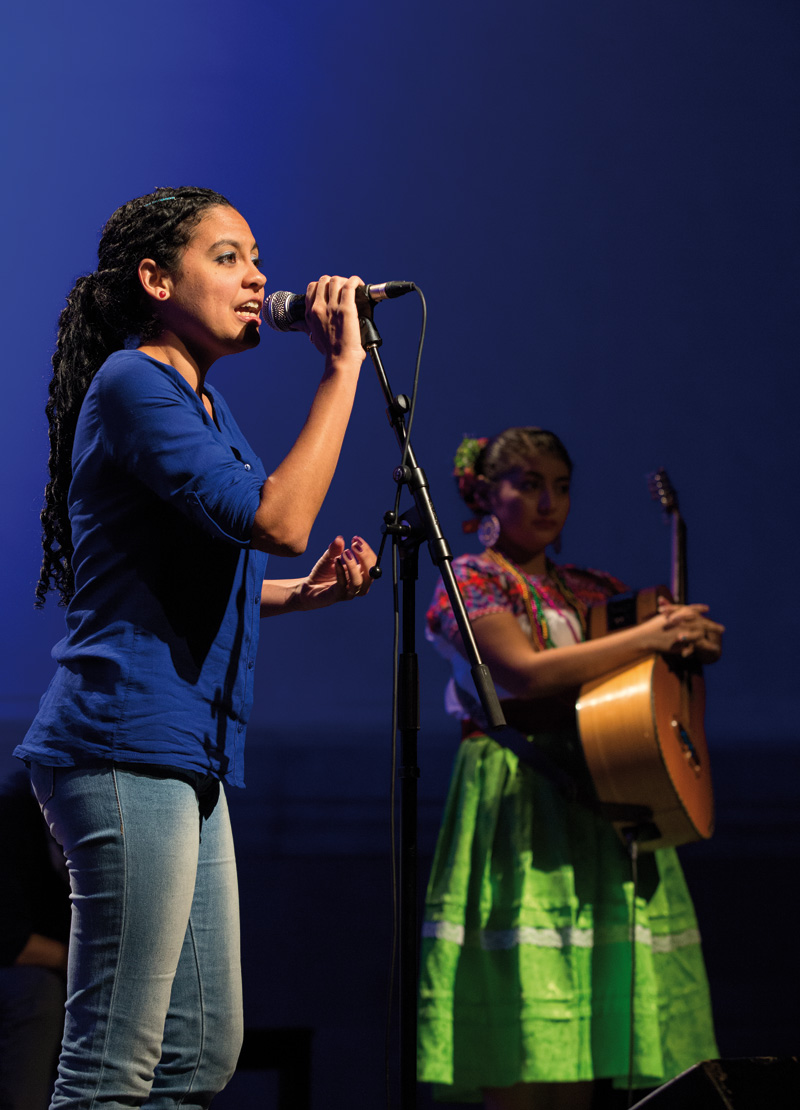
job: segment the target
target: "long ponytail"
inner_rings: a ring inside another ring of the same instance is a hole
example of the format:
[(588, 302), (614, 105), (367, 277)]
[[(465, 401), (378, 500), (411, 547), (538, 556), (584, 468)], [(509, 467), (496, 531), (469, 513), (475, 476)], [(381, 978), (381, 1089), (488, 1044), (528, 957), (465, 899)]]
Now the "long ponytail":
[(66, 606), (74, 593), (73, 548), (68, 511), (68, 495), (72, 474), (72, 452), (79, 411), (92, 380), (110, 354), (124, 347), (133, 337), (142, 343), (157, 336), (160, 324), (138, 280), (138, 264), (148, 256), (169, 272), (177, 272), (182, 252), (206, 208), (230, 204), (225, 197), (211, 190), (193, 187), (172, 188), (160, 188), (146, 196), (134, 199), (116, 210), (105, 225), (99, 245), (97, 270), (78, 279), (59, 318), (57, 345), (52, 359), (53, 371), (46, 408), (49, 430), (49, 476), (41, 515), (43, 559), (35, 594), (35, 607), (43, 607), (49, 589), (56, 589)]

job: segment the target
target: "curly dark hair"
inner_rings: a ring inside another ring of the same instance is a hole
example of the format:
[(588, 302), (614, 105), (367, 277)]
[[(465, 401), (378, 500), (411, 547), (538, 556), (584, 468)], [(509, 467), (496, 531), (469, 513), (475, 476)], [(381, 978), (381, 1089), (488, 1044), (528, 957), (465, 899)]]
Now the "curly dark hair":
[(506, 429), (490, 439), (465, 437), (456, 452), (454, 474), (457, 480), (460, 496), (476, 516), (482, 515), (486, 510), (479, 493), (480, 477), (490, 482), (506, 474), (516, 466), (527, 461), (532, 454), (541, 452), (554, 455), (562, 461), (571, 475), (573, 463), (563, 443), (553, 432), (534, 426), (517, 426)]
[(204, 212), (211, 207), (232, 205), (224, 196), (209, 189), (186, 186), (176, 188), (161, 188), (120, 206), (107, 221), (99, 241), (97, 270), (77, 280), (60, 315), (56, 349), (52, 358), (53, 371), (46, 408), (50, 440), (49, 475), (41, 516), (43, 560), (35, 595), (35, 607), (42, 608), (49, 588), (58, 590), (62, 604), (67, 604), (74, 593), (73, 549), (68, 510), (68, 492), (72, 474), (71, 456), (79, 412), (90, 383), (109, 354), (124, 347), (134, 338), (143, 343), (158, 336), (159, 324), (150, 299), (143, 291), (138, 276), (139, 261), (152, 257), (165, 271), (178, 272), (182, 254)]

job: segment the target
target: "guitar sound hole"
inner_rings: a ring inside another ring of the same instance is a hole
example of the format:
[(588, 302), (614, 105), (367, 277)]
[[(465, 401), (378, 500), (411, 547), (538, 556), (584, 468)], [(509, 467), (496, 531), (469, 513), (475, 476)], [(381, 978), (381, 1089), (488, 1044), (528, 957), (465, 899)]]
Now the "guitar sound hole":
[(674, 719), (672, 724), (681, 745), (684, 751), (695, 770), (699, 771), (700, 765), (700, 759), (696, 749), (687, 730), (678, 720)]

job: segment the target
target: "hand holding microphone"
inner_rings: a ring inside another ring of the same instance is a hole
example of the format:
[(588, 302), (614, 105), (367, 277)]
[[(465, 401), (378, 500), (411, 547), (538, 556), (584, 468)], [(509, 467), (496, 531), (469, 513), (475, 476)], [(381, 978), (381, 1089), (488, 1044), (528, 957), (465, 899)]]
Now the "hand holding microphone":
[[(308, 334), (313, 345), (326, 358), (326, 369), (347, 364), (354, 368), (360, 367), (365, 354), (361, 343), (359, 318), (355, 304), (355, 289), (364, 284), (358, 276), (345, 277), (324, 275), (316, 281), (309, 283), (304, 299), (304, 319), (291, 330), (301, 330)], [(265, 310), (265, 319), (269, 318)]]
[[(264, 307), (264, 322), (276, 331), (305, 331), (301, 325), (305, 322), (306, 294), (297, 294), (285, 291), (276, 291), (265, 298)], [(384, 300), (398, 297), (415, 290), (415, 283), (406, 281), (391, 281), (378, 284), (359, 284), (354, 291), (357, 311)]]

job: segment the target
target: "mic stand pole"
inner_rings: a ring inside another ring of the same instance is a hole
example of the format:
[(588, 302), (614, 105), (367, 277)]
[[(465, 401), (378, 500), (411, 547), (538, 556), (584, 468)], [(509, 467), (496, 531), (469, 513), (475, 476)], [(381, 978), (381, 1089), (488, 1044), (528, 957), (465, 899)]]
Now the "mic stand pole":
[(414, 498), (415, 508), (396, 521), (394, 512), (385, 513), (384, 540), (389, 533), (398, 537), (402, 584), (402, 640), (398, 679), (398, 726), (401, 732), (400, 789), (400, 899), (399, 914), (400, 1110), (413, 1110), (416, 1105), (416, 990), (418, 961), (417, 866), (417, 735), (419, 731), (419, 688), (418, 663), (415, 651), (415, 585), (418, 574), (418, 548), (425, 537), (433, 561), (440, 571), (460, 631), (478, 695), (491, 728), (499, 729), (506, 724), (489, 671), (481, 661), (469, 619), (452, 568), (452, 553), (440, 527), (424, 472), (419, 466), (407, 436), (405, 418), (410, 406), (407, 396), (393, 395), (378, 350), (383, 342), (373, 322), (371, 302), (359, 309), (362, 343), (374, 363), (387, 404), (387, 414), (406, 461), (394, 471), (395, 481), (406, 485)]

